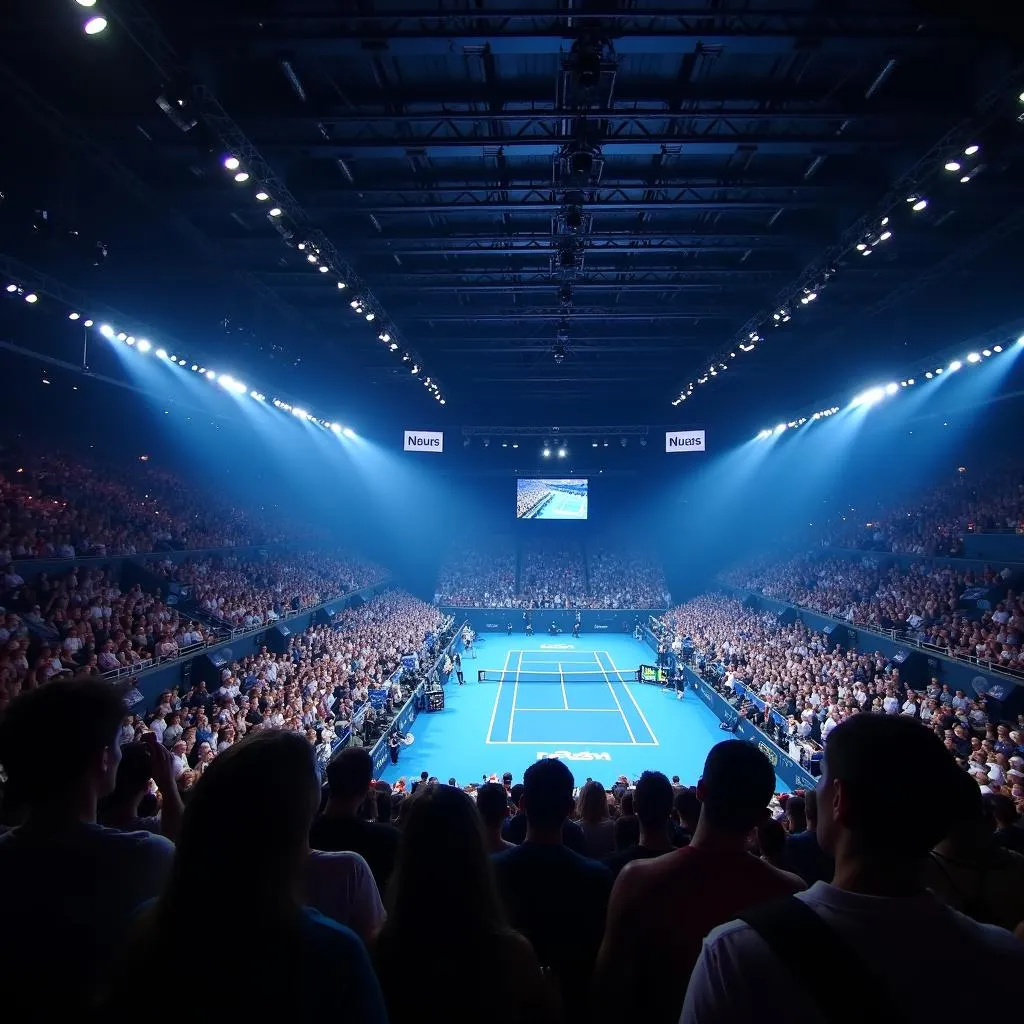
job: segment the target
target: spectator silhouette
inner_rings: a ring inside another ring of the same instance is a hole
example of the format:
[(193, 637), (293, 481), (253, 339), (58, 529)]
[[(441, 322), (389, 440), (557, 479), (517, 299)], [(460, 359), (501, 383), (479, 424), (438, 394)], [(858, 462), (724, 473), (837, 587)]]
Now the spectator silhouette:
[(550, 968), (561, 990), (566, 1021), (590, 1020), (586, 994), (603, 930), (612, 876), (607, 867), (567, 849), (563, 841), (563, 822), (572, 813), (574, 780), (568, 766), (556, 759), (544, 759), (533, 764), (524, 773), (524, 787), (521, 800), (527, 825), (524, 844), (493, 856), (498, 883), (511, 923), (531, 941), (542, 966)]
[[(785, 852), (787, 868), (795, 872), (809, 885), (819, 881), (830, 882), (834, 874), (834, 863), (831, 857), (821, 849), (817, 836), (817, 792), (812, 790), (805, 794), (797, 808), (792, 808), (796, 797), (790, 799), (787, 804), (787, 815), (790, 819), (790, 834), (786, 837)], [(804, 829), (799, 828), (799, 816), (791, 812), (802, 809)]]
[(170, 871), (174, 848), (167, 839), (145, 832), (125, 832), (97, 825), (97, 803), (113, 791), (120, 757), (119, 735), (124, 714), (123, 690), (98, 679), (55, 680), (12, 701), (0, 721), (0, 761), (7, 776), (7, 793), (24, 812), (23, 823), (0, 837), (0, 985), (4, 995), (4, 1010), (15, 1020), (37, 1015), (41, 998), (52, 1017), (83, 1010), (91, 1003), (104, 958), (121, 943), (139, 906), (159, 893)]
[[(957, 770), (939, 739), (912, 719), (898, 715), (857, 715), (838, 726), (829, 737), (818, 795), (818, 835), (822, 848), (835, 856), (836, 870), (833, 884), (819, 882), (793, 900), (745, 913), (757, 927), (738, 919), (715, 929), (706, 939), (688, 989), (681, 1022), (706, 1024), (755, 1018), (762, 1024), (863, 1020), (868, 1012), (882, 1019), (904, 1019), (903, 1002), (915, 1019), (939, 1023), (961, 1021), (976, 1013), (978, 991), (993, 1005), (1011, 1005), (1018, 996), (1020, 971), (1024, 968), (1024, 945), (1008, 931), (977, 923), (948, 907), (925, 889), (922, 873), (930, 851), (948, 830)], [(889, 799), (893, 764), (911, 764), (927, 783), (894, 813)], [(940, 978), (970, 977), (971, 984), (907, 985), (907, 979), (927, 975)], [(838, 968), (832, 947), (843, 950), (842, 970), (856, 978), (856, 984), (837, 988), (831, 971)], [(764, 998), (788, 977), (785, 1001)], [(795, 936), (801, 952), (794, 957), (788, 936)]]
[[(510, 927), (499, 898), (482, 823), (470, 797), (450, 786), (430, 785), (420, 787), (405, 806), (399, 856), (388, 896), (388, 918), (375, 944), (374, 959), (385, 994), (391, 1024), (413, 1024), (424, 1019), (424, 991), (410, 983), (409, 966), (427, 950), (439, 951), (429, 965), (429, 1016), (450, 1022), (477, 1022), (483, 1017), (496, 1024), (541, 1021), (550, 1015), (549, 1000), (538, 960), (530, 943)], [(504, 985), (498, 994), (487, 970), (466, 971), (462, 957), (451, 955), (458, 950), (469, 952), (482, 964), (500, 964)]]
[[(119, 1009), (127, 981), (160, 963), (171, 963), (195, 938), (197, 925), (209, 912), (209, 887), (220, 871), (230, 878), (232, 890), (241, 896), (217, 922), (217, 971), (237, 982), (231, 990), (228, 1016), (235, 1020), (265, 1019), (271, 1015), (286, 1014), (289, 1020), (321, 1022), (336, 1012), (339, 991), (344, 993), (346, 1012), (354, 1020), (387, 1024), (380, 988), (363, 944), (352, 931), (301, 904), (303, 873), (309, 853), (307, 834), (319, 801), (319, 784), (314, 749), (300, 733), (268, 729), (239, 741), (215, 759), (199, 781), (185, 812), (171, 878), (161, 897), (143, 914), (119, 984), (112, 989), (111, 1009)], [(170, 1001), (148, 1008), (146, 1017), (179, 1021), (181, 1009)], [(251, 975), (254, 953), (273, 964), (273, 974), (253, 985)]]
[(372, 778), (372, 760), (366, 748), (348, 747), (343, 750), (327, 765), (329, 797), (325, 811), (314, 820), (310, 833), (310, 844), (315, 850), (332, 851), (347, 850), (360, 854), (368, 863), (381, 893), (385, 892), (395, 865), (399, 842), (399, 830), (388, 822), (371, 822), (359, 817), (359, 811), (370, 789)]
[(994, 924), (1012, 931), (1024, 918), (1024, 857), (1000, 846), (993, 832), (991, 819), (986, 815), (980, 788), (967, 773), (958, 772), (956, 777), (954, 798), (951, 803), (952, 820), (948, 833), (931, 852), (925, 864), (924, 878), (927, 887), (952, 907), (979, 922)]
[(637, 783), (633, 801), (639, 825), (639, 836), (634, 844), (607, 857), (605, 861), (616, 876), (627, 864), (637, 860), (650, 859), (669, 852), (674, 848), (672, 840), (671, 821), (674, 794), (672, 786), (667, 777), (659, 772), (644, 772)]
[(741, 740), (728, 740), (715, 745), (708, 755), (696, 794), (701, 804), (700, 818), (689, 846), (653, 859), (635, 861), (624, 868), (615, 883), (595, 979), (598, 1003), (604, 1020), (618, 1022), (634, 1012), (653, 1024), (677, 1024), (690, 970), (700, 954), (702, 939), (712, 928), (731, 919), (739, 910), (804, 888), (800, 879), (753, 856), (746, 848), (747, 837), (757, 824), (767, 820), (775, 783), (774, 771), (766, 756), (753, 745)]

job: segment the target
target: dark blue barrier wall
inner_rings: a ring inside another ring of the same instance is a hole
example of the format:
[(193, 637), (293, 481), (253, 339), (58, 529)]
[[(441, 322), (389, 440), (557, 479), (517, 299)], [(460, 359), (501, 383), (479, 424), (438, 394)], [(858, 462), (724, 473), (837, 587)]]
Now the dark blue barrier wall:
[[(786, 753), (750, 722), (740, 718), (734, 736), (755, 744), (766, 755), (773, 765), (777, 776), (790, 790), (815, 788), (817, 781)], [(736, 713), (719, 693), (714, 690), (690, 669), (686, 669), (686, 674), (690, 682), (695, 685), (699, 697), (721, 721), (733, 721), (737, 719)]]
[(912, 685), (921, 683), (934, 676), (954, 689), (962, 689), (966, 694), (983, 693), (999, 701), (1002, 715), (1013, 717), (1024, 707), (1024, 686), (1007, 676), (988, 671), (984, 667), (946, 657), (929, 650), (895, 640), (869, 630), (856, 628), (843, 621), (737, 588), (727, 588), (739, 599), (752, 600), (758, 607), (781, 615), (786, 612), (795, 613), (809, 628), (822, 632), (837, 628), (845, 631), (848, 646), (853, 646), (862, 651), (877, 651), (888, 657), (899, 657), (907, 668), (900, 675)]
[[(467, 620), (475, 633), (505, 632), (510, 621), (514, 633), (523, 633), (525, 629), (522, 609), (493, 608), (470, 608), (443, 606), (443, 611), (456, 617), (458, 621)], [(580, 611), (582, 632), (608, 632), (631, 633), (637, 624), (646, 625), (650, 616), (663, 614), (664, 609), (618, 610), (584, 610)], [(532, 609), (532, 620), (534, 631), (538, 635), (547, 631), (551, 623), (555, 622), (564, 633), (571, 632), (577, 614), (575, 610), (546, 609)]]
[[(403, 705), (391, 726), (397, 725), (400, 732), (407, 733), (410, 727), (417, 717), (417, 702), (424, 689), (422, 684), (415, 689), (407, 702)], [(377, 742), (371, 751), (373, 778), (379, 778), (388, 762), (389, 758), (387, 737), (389, 733), (385, 733)]]
[(163, 551), (126, 556), (82, 557), (71, 559), (31, 559), (14, 561), (14, 565), (24, 579), (29, 580), (43, 572), (53, 575), (63, 575), (75, 567), (88, 568), (112, 567), (119, 574), (123, 562), (170, 561), (179, 563), (189, 559), (197, 559), (211, 557), (227, 557), (250, 558), (262, 552), (275, 552), (295, 548), (291, 545), (272, 544), (246, 547), (201, 549), (182, 551)]
[(1014, 534), (966, 534), (963, 539), (964, 553), (965, 557), (1000, 563), (996, 568), (1012, 563), (1024, 563), (1024, 535)]

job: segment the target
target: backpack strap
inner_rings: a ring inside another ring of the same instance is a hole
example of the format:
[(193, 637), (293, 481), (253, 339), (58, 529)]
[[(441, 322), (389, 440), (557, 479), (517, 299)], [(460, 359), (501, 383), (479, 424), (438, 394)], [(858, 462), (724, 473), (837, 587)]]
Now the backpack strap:
[(894, 1024), (904, 1019), (898, 1008), (903, 1002), (850, 945), (807, 904), (794, 896), (754, 907), (738, 916), (752, 928), (803, 987), (817, 1006), (822, 1019), (830, 1024)]

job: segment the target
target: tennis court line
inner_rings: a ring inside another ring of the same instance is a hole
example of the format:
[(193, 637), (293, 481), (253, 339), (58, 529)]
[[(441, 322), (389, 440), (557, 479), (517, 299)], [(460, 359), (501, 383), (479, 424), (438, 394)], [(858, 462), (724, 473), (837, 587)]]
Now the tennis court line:
[(509, 714), (509, 719), (507, 740), (508, 744), (512, 742), (512, 738), (518, 691), (519, 681), (519, 675), (521, 671), (522, 659), (522, 652), (520, 650), (513, 689), (512, 703)]
[(490, 743), (493, 732), (494, 725), (503, 685), (502, 681), (512, 652), (508, 650), (505, 661), (499, 681), (490, 719), (488, 731), (485, 739), (485, 743)]
[(515, 710), (520, 713), (527, 712), (541, 712), (550, 714), (563, 713), (569, 712), (573, 714), (580, 713), (599, 713), (616, 714), (621, 713), (615, 708), (601, 708), (597, 709), (585, 708), (527, 708), (519, 707)]
[[(621, 704), (613, 688), (611, 679), (608, 675), (607, 671), (601, 663), (595, 651), (595, 658), (598, 662), (601, 671), (605, 678), (606, 683), (615, 703), (632, 743), (636, 744), (637, 740), (625, 715)], [(606, 657), (608, 652), (604, 652)]]
[[(639, 715), (655, 746), (660, 745), (647, 719), (635, 698), (628, 684), (623, 681), (621, 683)], [(623, 674), (617, 667), (609, 654), (606, 650), (604, 653), (607, 658), (615, 674), (621, 678)]]
[[(646, 742), (614, 741), (597, 741), (593, 740), (583, 741), (572, 741), (546, 740), (514, 741), (506, 744), (501, 741), (495, 741), (495, 745), (518, 745), (531, 746), (536, 749), (538, 745), (561, 748), (568, 747), (584, 747), (592, 750), (596, 747), (600, 749), (609, 746), (626, 746), (633, 747), (637, 746), (648, 747), (660, 746), (656, 743)], [(614, 712), (614, 708), (608, 710)]]
[(565, 684), (565, 679), (561, 662), (558, 662), (558, 669), (564, 710), (569, 710), (569, 706)]

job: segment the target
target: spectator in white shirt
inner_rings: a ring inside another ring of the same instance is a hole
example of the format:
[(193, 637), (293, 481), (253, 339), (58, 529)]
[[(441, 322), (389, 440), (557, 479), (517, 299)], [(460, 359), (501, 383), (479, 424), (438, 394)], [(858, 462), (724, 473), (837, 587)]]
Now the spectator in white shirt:
[[(754, 1019), (760, 1024), (818, 1024), (837, 1019), (860, 1019), (875, 1007), (878, 1018), (901, 1016), (904, 998), (914, 1019), (955, 1023), (976, 1014), (978, 990), (996, 1005), (1014, 1005), (1024, 964), (1024, 944), (1001, 928), (979, 924), (948, 907), (924, 887), (923, 872), (930, 850), (948, 833), (957, 769), (937, 737), (904, 716), (855, 715), (833, 732), (825, 752), (824, 773), (818, 788), (818, 836), (822, 849), (836, 857), (833, 884), (819, 882), (794, 898), (804, 906), (779, 905), (746, 914), (758, 927), (736, 920), (711, 931), (691, 978), (680, 1024), (715, 1024)], [(811, 929), (804, 917), (808, 909), (823, 929), (818, 941), (835, 936), (846, 951), (843, 969), (859, 978), (856, 991), (817, 984), (807, 963), (794, 963)], [(892, 813), (891, 765), (909, 763), (929, 782)], [(956, 977), (970, 964), (971, 985), (917, 986), (910, 996), (905, 978), (932, 972), (938, 977)], [(789, 979), (784, 1000), (765, 999), (783, 976)], [(855, 1011), (844, 1016), (830, 1002), (842, 998)], [(801, 941), (790, 946), (781, 933), (787, 926)]]

